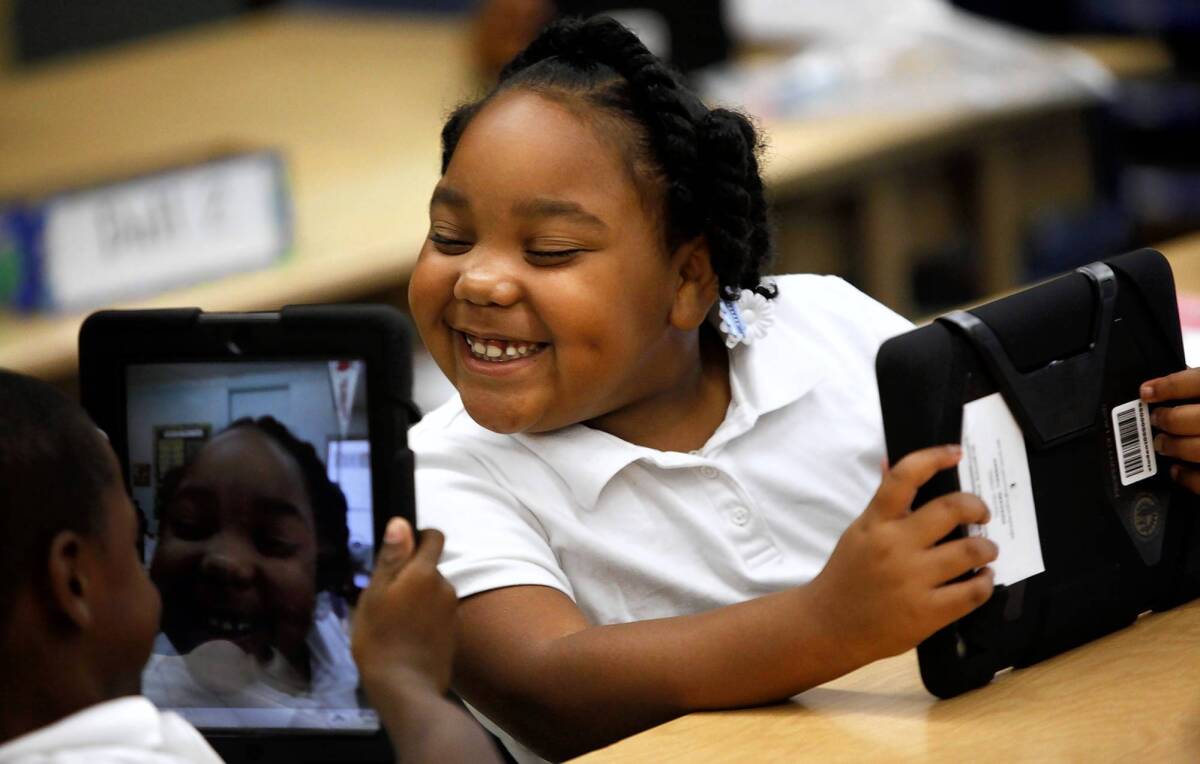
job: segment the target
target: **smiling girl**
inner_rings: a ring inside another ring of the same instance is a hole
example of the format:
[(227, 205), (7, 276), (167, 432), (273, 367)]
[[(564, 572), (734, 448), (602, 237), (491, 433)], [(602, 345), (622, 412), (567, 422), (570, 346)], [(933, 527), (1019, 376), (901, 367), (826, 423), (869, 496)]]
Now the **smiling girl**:
[(413, 428), (421, 522), (447, 531), (442, 569), (461, 597), (455, 687), (522, 760), (570, 757), (691, 710), (740, 706), (785, 698), (878, 658), (903, 651), (990, 597), (993, 542), (977, 537), (936, 545), (957, 524), (986, 521), (986, 509), (976, 497), (954, 493), (910, 512), (916, 488), (960, 458), (954, 446), (917, 452), (880, 475), (885, 446), (872, 365), (878, 345), (910, 324), (834, 277), (790, 276), (762, 282), (770, 246), (754, 128), (738, 113), (706, 107), (617, 22), (597, 19), (554, 24), (508, 66), (492, 94), (455, 112), (444, 129), (443, 176), (432, 195), (430, 232), (411, 281), (410, 303), (423, 340), (459, 395)]

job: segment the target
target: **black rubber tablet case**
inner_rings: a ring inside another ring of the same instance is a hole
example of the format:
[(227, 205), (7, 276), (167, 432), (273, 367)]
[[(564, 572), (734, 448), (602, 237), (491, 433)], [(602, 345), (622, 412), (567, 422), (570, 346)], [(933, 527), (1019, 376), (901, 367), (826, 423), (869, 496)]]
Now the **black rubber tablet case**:
[[(126, 366), (141, 363), (333, 360), (340, 358), (358, 358), (366, 362), (374, 517), (376, 549), (388, 519), (399, 514), (415, 524), (413, 457), (407, 446), (407, 428), (420, 417), (411, 401), (411, 361), (408, 322), (395, 308), (377, 305), (293, 306), (271, 313), (204, 313), (196, 308), (97, 312), (84, 321), (80, 334), (80, 399), (86, 410), (108, 435), (128, 478), (125, 392)], [(385, 734), (323, 733), (251, 730), (244, 732), (205, 732), (207, 738), (227, 761), (277, 761), (300, 762), (353, 761), (392, 761), (392, 751)]]
[[(1200, 595), (1200, 501), (1169, 479), (1170, 461), (1160, 457), (1158, 475), (1123, 488), (1119, 479), (1110, 421), (1113, 407), (1137, 399), (1141, 382), (1185, 368), (1173, 279), (1167, 260), (1154, 250), (1142, 250), (1100, 263), (966, 312), (962, 310), (884, 343), (876, 359), (889, 460), (894, 463), (913, 450), (961, 440), (962, 404), (1000, 391), (1025, 435), (1045, 571), (1010, 587), (997, 586), (992, 598), (975, 612), (932, 635), (917, 647), (921, 674), (928, 691), (944, 699), (985, 684), (1002, 668), (1027, 666), (1131, 624), (1142, 612), (1167, 609)], [(960, 488), (955, 470), (946, 470), (919, 491), (914, 507)]]

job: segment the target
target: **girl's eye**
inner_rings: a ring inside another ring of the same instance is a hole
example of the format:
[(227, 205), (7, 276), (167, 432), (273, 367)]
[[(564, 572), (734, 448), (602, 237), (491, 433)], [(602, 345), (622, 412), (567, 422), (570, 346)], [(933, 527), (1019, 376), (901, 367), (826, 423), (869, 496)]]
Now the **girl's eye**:
[(574, 249), (550, 250), (537, 251), (531, 250), (526, 253), (531, 259), (548, 261), (563, 260), (573, 257), (584, 250), (576, 248)]
[(435, 233), (431, 233), (429, 238), (439, 252), (452, 255), (465, 253), (471, 246), (470, 242), (448, 238)]

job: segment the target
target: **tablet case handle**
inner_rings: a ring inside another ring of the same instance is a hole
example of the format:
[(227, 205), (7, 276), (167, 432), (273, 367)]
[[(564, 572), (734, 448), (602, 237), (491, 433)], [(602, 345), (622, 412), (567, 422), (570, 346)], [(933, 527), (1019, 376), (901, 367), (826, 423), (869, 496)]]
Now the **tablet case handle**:
[(1090, 343), (1085, 351), (1068, 358), (1055, 360), (1036, 370), (1023, 374), (1016, 369), (995, 333), (978, 316), (966, 311), (954, 311), (938, 318), (947, 326), (962, 333), (979, 354), (995, 379), (1027, 438), (1039, 449), (1082, 433), (1092, 426), (1101, 404), (1103, 374), (1107, 355), (1109, 330), (1114, 316), (1118, 282), (1113, 271), (1106, 263), (1093, 263), (1076, 270), (1091, 281), (1097, 306)]

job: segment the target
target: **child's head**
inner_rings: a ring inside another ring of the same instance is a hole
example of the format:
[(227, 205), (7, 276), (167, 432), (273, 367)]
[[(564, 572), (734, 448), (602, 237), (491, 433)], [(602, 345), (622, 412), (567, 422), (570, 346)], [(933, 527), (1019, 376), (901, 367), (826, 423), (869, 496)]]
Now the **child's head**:
[(756, 288), (771, 251), (754, 129), (743, 116), (723, 109), (710, 110), (625, 28), (608, 18), (554, 23), (506, 67), (493, 93), (454, 112), (443, 129), (443, 175), (431, 202), (431, 230), (410, 286), (411, 307), (424, 341), (476, 420), (496, 432), (543, 431), (598, 418), (671, 390), (697, 361), (698, 330), (717, 298)]
[(63, 710), (138, 691), (141, 671), (148, 657), (159, 622), (159, 598), (138, 557), (140, 530), (135, 511), (122, 485), (119, 467), (106, 439), (78, 406), (41, 382), (0, 369), (0, 673), (7, 688), (12, 682), (35, 681), (25, 702), (44, 700)]
[(317, 594), (324, 590), (350, 597), (353, 585), (344, 494), (328, 477), (312, 446), (296, 437), (274, 418), (240, 419), (207, 442), (194, 458), (164, 481), (159, 536), (150, 571), (163, 597), (163, 630), (181, 653), (211, 640), (228, 640), (265, 662), (275, 649), (303, 670), (307, 664), (306, 639), (312, 626)]

